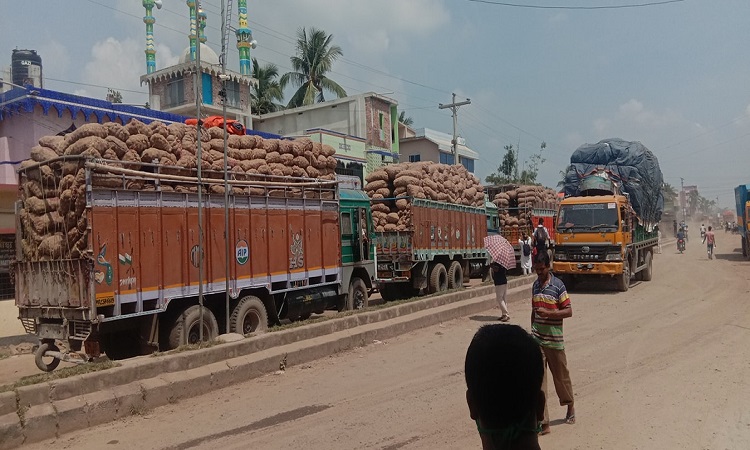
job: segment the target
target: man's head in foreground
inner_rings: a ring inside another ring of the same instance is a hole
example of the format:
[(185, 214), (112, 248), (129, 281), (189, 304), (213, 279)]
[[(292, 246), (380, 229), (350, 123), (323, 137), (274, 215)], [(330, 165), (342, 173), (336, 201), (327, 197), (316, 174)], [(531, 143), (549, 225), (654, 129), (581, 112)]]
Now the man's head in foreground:
[(544, 396), (541, 389), (544, 370), (541, 352), (537, 344), (525, 330), (516, 325), (486, 325), (478, 330), (468, 348), (465, 363), (465, 374), (467, 386), (466, 395), (471, 418), (475, 420), (482, 439), (483, 449), (538, 449), (537, 425), (543, 416), (544, 406)]

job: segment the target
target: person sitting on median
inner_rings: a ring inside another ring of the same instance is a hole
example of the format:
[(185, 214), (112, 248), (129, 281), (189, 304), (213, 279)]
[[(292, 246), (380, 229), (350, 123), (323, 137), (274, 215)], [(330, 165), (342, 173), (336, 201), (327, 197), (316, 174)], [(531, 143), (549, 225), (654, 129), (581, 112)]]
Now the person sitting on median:
[(544, 413), (545, 398), (541, 389), (544, 369), (540, 348), (531, 336), (522, 328), (516, 325), (497, 324), (482, 326), (474, 336), (468, 348), (465, 361), (466, 397), (471, 418), (475, 421), (482, 443), (483, 450), (539, 450), (538, 435), (540, 422)]

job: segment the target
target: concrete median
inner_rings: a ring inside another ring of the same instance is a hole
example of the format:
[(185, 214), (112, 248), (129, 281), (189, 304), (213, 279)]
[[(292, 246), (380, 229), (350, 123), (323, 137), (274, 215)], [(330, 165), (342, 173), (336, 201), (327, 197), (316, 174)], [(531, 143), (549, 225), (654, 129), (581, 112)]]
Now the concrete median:
[[(0, 437), (0, 449), (12, 448), (18, 445), (47, 439), (72, 431), (107, 422), (255, 378), (278, 370), (283, 358), (287, 367), (307, 363), (335, 353), (367, 345), (376, 340), (385, 340), (411, 331), (497, 307), (493, 285), (483, 285), (478, 287), (425, 298), (370, 311), (366, 311), (281, 331), (272, 332), (208, 348), (179, 353), (140, 357), (122, 361), (119, 367), (39, 384), (17, 388), (13, 397), (16, 409), (0, 417)], [(530, 282), (536, 277), (526, 276), (510, 280), (507, 301), (512, 302), (529, 299)], [(7, 393), (2, 398), (12, 399)]]

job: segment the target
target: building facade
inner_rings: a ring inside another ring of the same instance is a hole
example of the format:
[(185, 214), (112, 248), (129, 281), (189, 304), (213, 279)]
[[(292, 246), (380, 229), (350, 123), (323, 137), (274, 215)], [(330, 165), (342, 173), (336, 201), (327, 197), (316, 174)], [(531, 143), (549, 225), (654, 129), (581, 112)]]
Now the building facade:
[[(177, 65), (169, 67), (141, 76), (141, 82), (149, 85), (149, 104), (152, 109), (194, 118), (196, 109), (195, 70), (195, 61), (190, 61), (190, 48), (185, 48)], [(223, 87), (222, 76), (218, 55), (205, 44), (201, 44), (201, 78), (199, 95), (201, 99), (201, 116), (223, 115), (223, 106), (221, 92)], [(251, 110), (251, 88), (257, 81), (253, 78), (226, 69), (226, 86), (227, 118), (240, 121), (248, 129), (252, 129)]]
[[(401, 159), (405, 162), (431, 161), (446, 164), (455, 164), (451, 143), (452, 139), (452, 135), (427, 128), (422, 128), (414, 131), (414, 136), (402, 138), (399, 144)], [(478, 153), (467, 147), (463, 141), (459, 139), (458, 148), (459, 164), (464, 165), (470, 173), (474, 173), (476, 161), (479, 159)]]
[(399, 135), (397, 101), (376, 93), (365, 93), (292, 109), (256, 116), (254, 122), (255, 130), (287, 136), (296, 136), (307, 135), (310, 130), (324, 130), (334, 136), (346, 136), (353, 142), (357, 139), (364, 141), (364, 155), (359, 155), (353, 150), (342, 152), (335, 144), (336, 156), (345, 165), (355, 162), (364, 164), (363, 176), (386, 164), (399, 162)]

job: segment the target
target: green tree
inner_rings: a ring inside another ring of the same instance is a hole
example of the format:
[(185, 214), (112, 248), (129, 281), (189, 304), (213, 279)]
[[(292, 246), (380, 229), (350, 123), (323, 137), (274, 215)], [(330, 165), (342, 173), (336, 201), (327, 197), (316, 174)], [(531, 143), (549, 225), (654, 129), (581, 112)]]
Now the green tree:
[(546, 160), (542, 155), (542, 153), (546, 147), (546, 142), (542, 142), (541, 144), (539, 153), (531, 155), (528, 160), (524, 161), (524, 168), (518, 178), (519, 184), (531, 185), (532, 184), (537, 184), (537, 179), (539, 168)]
[(112, 103), (122, 103), (123, 98), (121, 92), (117, 90), (109, 89), (108, 90), (108, 94), (107, 92), (106, 100)]
[(562, 189), (564, 187), (567, 174), (573, 167), (572, 165), (567, 165), (564, 170), (559, 171), (560, 179), (556, 185), (558, 189)]
[(342, 49), (336, 45), (331, 45), (333, 35), (328, 35), (322, 30), (311, 27), (309, 32), (304, 27), (299, 29), (296, 45), (296, 55), (291, 57), (291, 63), (294, 71), (284, 74), (281, 78), (280, 82), (282, 90), (289, 84), (298, 88), (288, 103), (287, 107), (297, 107), (325, 101), (324, 91), (329, 91), (335, 94), (339, 98), (347, 96), (346, 91), (338, 84), (325, 75), (332, 70), (333, 64), (338, 57), (343, 56)]
[(676, 189), (672, 185), (668, 183), (664, 183), (662, 186), (662, 194), (664, 198), (665, 203), (669, 204), (670, 203), (675, 204), (678, 197), (678, 193)]
[(283, 100), (283, 92), (278, 77), (279, 74), (277, 65), (270, 63), (260, 67), (256, 58), (252, 58), (253, 70), (252, 75), (257, 81), (257, 85), (254, 85), (251, 90), (251, 103), (252, 111), (259, 115), (278, 111), (285, 108), (281, 103)]
[(496, 173), (490, 175), (485, 178), (485, 182), (496, 185), (511, 183), (515, 181), (514, 171), (516, 170), (517, 164), (517, 155), (512, 144), (510, 144), (503, 147), (506, 151), (501, 164), (498, 168)]
[(406, 126), (411, 126), (413, 123), (413, 119), (410, 117), (406, 116), (406, 115), (405, 111), (401, 111), (398, 117), (398, 121)]

